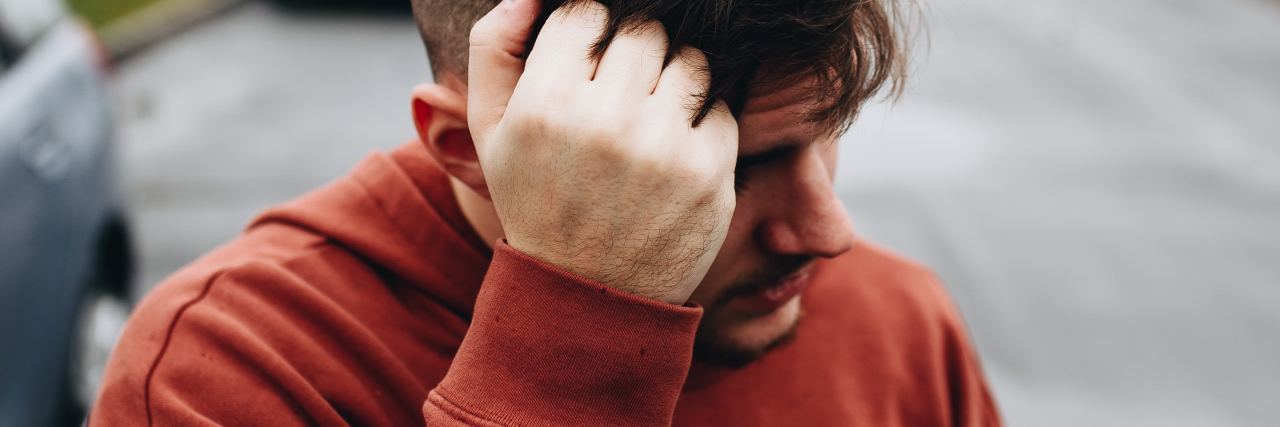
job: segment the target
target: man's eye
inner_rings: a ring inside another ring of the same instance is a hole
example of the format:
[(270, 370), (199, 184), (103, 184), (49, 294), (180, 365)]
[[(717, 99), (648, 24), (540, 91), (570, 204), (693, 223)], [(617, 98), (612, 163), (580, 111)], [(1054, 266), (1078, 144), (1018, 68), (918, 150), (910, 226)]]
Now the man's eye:
[(746, 189), (746, 185), (750, 178), (749, 170), (754, 167), (761, 167), (786, 158), (795, 154), (801, 147), (794, 144), (779, 146), (761, 153), (740, 156), (737, 160), (735, 167), (735, 193), (741, 195)]

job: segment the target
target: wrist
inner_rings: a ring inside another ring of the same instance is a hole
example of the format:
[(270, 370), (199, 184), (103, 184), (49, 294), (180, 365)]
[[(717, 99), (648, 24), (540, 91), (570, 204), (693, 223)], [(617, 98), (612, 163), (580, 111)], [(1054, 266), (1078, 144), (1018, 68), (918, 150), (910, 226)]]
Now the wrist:
[(592, 282), (635, 296), (679, 306), (686, 303), (691, 292), (684, 292), (675, 285), (654, 279), (657, 275), (641, 267), (642, 263), (621, 261), (619, 255), (581, 249), (573, 250), (555, 250), (535, 244), (525, 239), (513, 239), (509, 237), (503, 241), (511, 248), (561, 273)]

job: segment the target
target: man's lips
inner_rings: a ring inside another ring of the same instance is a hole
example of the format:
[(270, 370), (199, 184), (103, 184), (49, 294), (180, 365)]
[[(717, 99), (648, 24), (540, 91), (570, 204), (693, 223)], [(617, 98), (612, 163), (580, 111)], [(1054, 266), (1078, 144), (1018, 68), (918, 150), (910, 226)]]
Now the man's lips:
[(772, 312), (783, 306), (802, 292), (808, 285), (810, 281), (810, 269), (805, 269), (787, 276), (775, 283), (752, 293), (738, 296), (736, 304), (750, 311), (762, 313)]

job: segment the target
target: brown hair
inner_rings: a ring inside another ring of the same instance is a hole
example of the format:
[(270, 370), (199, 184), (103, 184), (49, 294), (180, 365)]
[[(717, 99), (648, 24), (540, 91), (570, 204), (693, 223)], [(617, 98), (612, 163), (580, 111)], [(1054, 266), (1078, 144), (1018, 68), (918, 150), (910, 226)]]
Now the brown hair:
[[(734, 114), (740, 113), (750, 92), (782, 87), (809, 79), (816, 83), (808, 89), (816, 106), (807, 119), (827, 125), (840, 133), (854, 120), (862, 105), (888, 84), (891, 96), (900, 94), (905, 76), (908, 35), (894, 0), (599, 0), (610, 11), (609, 24), (592, 52), (597, 59), (616, 35), (647, 19), (659, 20), (668, 32), (671, 50), (685, 45), (703, 50), (708, 59), (711, 82), (709, 90), (694, 101), (694, 124), (702, 121), (717, 98), (724, 99)], [(470, 27), (500, 0), (413, 0), (414, 13), (435, 74), (454, 73), (465, 80)], [(556, 8), (586, 0), (544, 0), (538, 28)]]

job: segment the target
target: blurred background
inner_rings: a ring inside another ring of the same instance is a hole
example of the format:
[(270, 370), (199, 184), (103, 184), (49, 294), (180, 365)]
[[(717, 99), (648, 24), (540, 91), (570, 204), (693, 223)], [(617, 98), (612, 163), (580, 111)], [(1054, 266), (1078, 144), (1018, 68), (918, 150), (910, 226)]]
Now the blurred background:
[[(925, 2), (929, 38), (918, 47), (913, 79), (900, 103), (872, 105), (842, 143), (838, 189), (860, 233), (932, 266), (946, 282), (967, 320), (1007, 422), (1016, 426), (1268, 426), (1280, 419), (1280, 37), (1280, 0), (934, 0)], [(257, 212), (338, 177), (370, 151), (390, 149), (412, 137), (408, 89), (430, 77), (425, 55), (404, 1), (92, 0), (0, 0), (0, 426), (78, 424), (94, 395), (104, 362), (130, 307), (151, 285), (237, 233)]]

